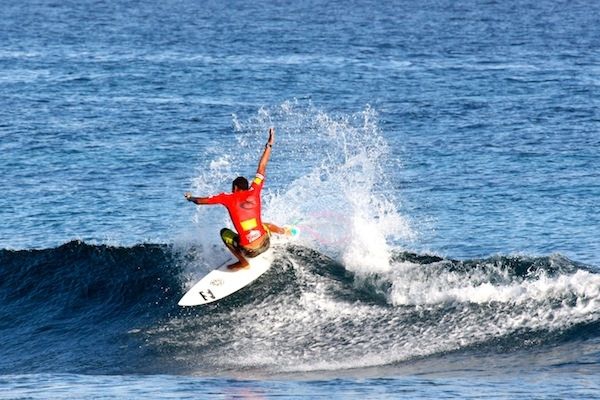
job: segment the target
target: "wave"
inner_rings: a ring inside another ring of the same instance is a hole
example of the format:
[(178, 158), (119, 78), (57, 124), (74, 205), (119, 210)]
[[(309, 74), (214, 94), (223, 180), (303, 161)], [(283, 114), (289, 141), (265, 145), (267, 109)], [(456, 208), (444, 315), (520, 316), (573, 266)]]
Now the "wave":
[(4, 373), (63, 370), (70, 372), (101, 371), (108, 368), (116, 371), (115, 365), (127, 365), (132, 355), (127, 332), (137, 326), (147, 324), (171, 307), (169, 293), (178, 291), (177, 265), (168, 246), (148, 244), (125, 248), (119, 247), (89, 245), (79, 241), (73, 241), (56, 248), (41, 250), (0, 250), (0, 328), (4, 342), (0, 364), (0, 372)]
[(190, 283), (201, 276), (189, 276), (189, 266), (202, 258), (202, 250), (194, 247), (179, 249), (169, 245), (146, 244), (129, 247), (98, 246), (76, 241), (49, 250), (0, 250), (0, 328), (4, 343), (0, 351), (0, 373), (62, 372), (83, 373), (238, 373), (242, 371), (289, 373), (396, 365), (455, 352), (475, 353), (516, 351), (600, 338), (600, 276), (592, 268), (557, 255), (543, 257), (501, 256), (477, 260), (455, 260), (406, 252), (394, 252), (388, 270), (366, 273), (354, 272), (325, 254), (300, 245), (277, 246), (274, 266), (254, 284), (221, 301), (204, 307), (180, 308), (176, 304)]

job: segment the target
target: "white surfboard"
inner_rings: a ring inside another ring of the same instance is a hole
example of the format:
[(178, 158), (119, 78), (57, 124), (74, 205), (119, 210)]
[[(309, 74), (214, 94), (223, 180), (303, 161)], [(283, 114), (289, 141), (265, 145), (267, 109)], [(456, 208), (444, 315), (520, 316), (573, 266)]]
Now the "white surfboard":
[(228, 260), (216, 269), (212, 271), (205, 276), (190, 289), (181, 299), (178, 304), (181, 306), (194, 306), (206, 304), (219, 300), (230, 295), (248, 285), (254, 281), (269, 269), (274, 258), (272, 248), (256, 257), (247, 259), (250, 265), (246, 268), (231, 270), (226, 267), (236, 261), (233, 258)]

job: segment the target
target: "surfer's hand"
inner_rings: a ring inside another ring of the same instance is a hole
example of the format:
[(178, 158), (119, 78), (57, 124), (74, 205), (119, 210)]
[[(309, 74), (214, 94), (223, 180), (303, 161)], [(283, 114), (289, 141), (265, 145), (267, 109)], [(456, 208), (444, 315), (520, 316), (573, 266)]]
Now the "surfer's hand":
[(283, 233), (285, 236), (292, 237), (298, 235), (299, 231), (298, 227), (292, 226), (287, 225), (283, 227)]
[(189, 201), (191, 200), (192, 196), (193, 195), (189, 192), (185, 192), (184, 195), (185, 199)]
[(270, 129), (269, 127), (269, 138), (267, 142), (267, 145), (272, 145), (274, 142), (274, 138), (275, 130), (272, 126)]

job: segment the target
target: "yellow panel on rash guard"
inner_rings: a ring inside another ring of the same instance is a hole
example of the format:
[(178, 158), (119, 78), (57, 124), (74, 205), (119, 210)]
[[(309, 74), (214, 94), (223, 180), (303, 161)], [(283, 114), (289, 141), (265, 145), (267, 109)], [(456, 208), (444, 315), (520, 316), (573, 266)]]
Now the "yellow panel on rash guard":
[(248, 231), (256, 227), (257, 226), (257, 222), (255, 218), (252, 218), (241, 222), (242, 229), (245, 231)]

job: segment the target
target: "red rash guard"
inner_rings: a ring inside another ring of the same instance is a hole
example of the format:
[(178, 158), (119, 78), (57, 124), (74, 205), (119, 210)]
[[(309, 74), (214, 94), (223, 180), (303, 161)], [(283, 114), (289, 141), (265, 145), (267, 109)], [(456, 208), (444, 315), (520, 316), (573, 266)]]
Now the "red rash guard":
[(241, 246), (246, 246), (263, 237), (266, 233), (261, 220), (261, 200), (260, 196), (264, 183), (264, 175), (257, 173), (248, 191), (240, 191), (233, 193), (223, 193), (210, 197), (206, 200), (206, 204), (221, 204), (225, 206), (228, 211), (235, 228), (239, 235), (239, 242)]

